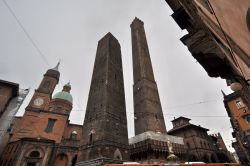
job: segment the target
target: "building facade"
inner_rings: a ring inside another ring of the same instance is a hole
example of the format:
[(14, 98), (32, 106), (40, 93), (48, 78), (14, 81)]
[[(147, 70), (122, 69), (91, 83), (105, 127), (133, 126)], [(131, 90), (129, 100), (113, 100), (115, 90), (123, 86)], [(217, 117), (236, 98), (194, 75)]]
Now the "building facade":
[(2, 80), (0, 80), (0, 95), (1, 93), (0, 98), (0, 118), (4, 112), (5, 112), (8, 105), (11, 99), (12, 99), (18, 96), (19, 85), (15, 83), (10, 82)]
[(231, 162), (236, 163), (236, 160), (231, 152), (227, 150), (225, 143), (220, 133), (215, 133), (217, 134), (211, 134), (210, 137), (211, 137), (213, 141), (213, 145), (215, 145), (217, 150), (216, 154), (220, 162), (225, 163)]
[(226, 1), (222, 0), (210, 1), (212, 0), (195, 0), (191, 1), (179, 0), (165, 0), (174, 12), (172, 16), (181, 29), (186, 29), (189, 33), (181, 38), (181, 40), (188, 48), (194, 58), (198, 61), (211, 77), (220, 77), (228, 80), (230, 83), (235, 82), (239, 82), (243, 87), (249, 85), (250, 73), (249, 69), (250, 67), (250, 48), (248, 43), (250, 43), (250, 22), (250, 0), (241, 0), (237, 1), (231, 0)]
[(172, 119), (173, 128), (167, 132), (169, 133), (167, 134), (176, 136), (181, 137), (184, 139), (184, 143), (186, 147), (188, 150), (185, 157), (185, 161), (193, 162), (197, 162), (197, 161), (201, 162), (210, 163), (227, 163), (232, 162), (234, 161), (228, 153), (228, 151), (220, 135), (215, 135), (211, 136), (207, 133), (209, 130), (199, 125), (195, 125), (190, 123), (190, 119), (184, 117), (180, 117), (173, 120)]
[(65, 166), (76, 163), (79, 143), (82, 131), (82, 127), (78, 125), (70, 124), (68, 119), (72, 106), (73, 99), (70, 93), (71, 87), (69, 83), (64, 86), (62, 91), (57, 93), (52, 97), (53, 91), (59, 80), (60, 74), (58, 70), (58, 64), (54, 69), (50, 69), (46, 72), (39, 86), (35, 91), (32, 98), (25, 111), (23, 117), (15, 119), (15, 122), (11, 132), (9, 141), (3, 152), (0, 160), (1, 166), (10, 165), (24, 165), (28, 166), (45, 165)]
[[(236, 1), (232, 0), (218, 0), (214, 1), (210, 0), (195, 0), (191, 1), (179, 0), (166, 0), (167, 3), (173, 11), (172, 16), (181, 29), (185, 29), (188, 33), (180, 39), (188, 48), (193, 57), (199, 62), (206, 71), (210, 77), (219, 77), (226, 79), (227, 83), (233, 91), (240, 91), (244, 96), (246, 103), (250, 103), (250, 92), (249, 88), (250, 82), (250, 49), (249, 45), (250, 41), (250, 0), (240, 0)], [(234, 143), (235, 150), (238, 154), (239, 158), (244, 158), (244, 162), (249, 160), (249, 152), (247, 157), (239, 157), (245, 155), (241, 147)], [(236, 128), (235, 132), (241, 133), (240, 128)], [(231, 124), (237, 124), (236, 122)], [(247, 137), (243, 138), (247, 140)]]
[(1, 111), (0, 120), (0, 155), (1, 155), (3, 150), (7, 143), (9, 138), (9, 134), (8, 134), (11, 129), (12, 126), (12, 122), (15, 116), (15, 115), (19, 109), (27, 95), (29, 91), (29, 89), (20, 89), (18, 84), (2, 80), (0, 80), (0, 113)]
[(230, 117), (230, 121), (233, 128), (233, 132), (232, 135), (237, 140), (231, 144), (234, 148), (239, 158), (239, 161), (244, 165), (249, 165), (250, 163), (250, 109), (249, 111), (250, 104), (248, 96), (248, 93), (245, 93), (246, 88), (242, 90), (238, 91), (232, 93), (228, 95), (224, 94), (224, 104), (229, 117)]

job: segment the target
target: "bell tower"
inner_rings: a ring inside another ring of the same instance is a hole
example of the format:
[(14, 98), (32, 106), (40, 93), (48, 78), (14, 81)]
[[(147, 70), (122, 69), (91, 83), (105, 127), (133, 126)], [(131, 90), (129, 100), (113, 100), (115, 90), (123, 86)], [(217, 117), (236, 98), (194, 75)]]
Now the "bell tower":
[(55, 87), (58, 83), (59, 81), (60, 73), (58, 70), (60, 62), (53, 68), (46, 71), (48, 72), (45, 73), (43, 78), (38, 88), (39, 89), (36, 89), (34, 94), (29, 104), (26, 108), (26, 110), (32, 110), (30, 109), (37, 110), (44, 110), (48, 109), (48, 105), (51, 99), (53, 91), (54, 91)]

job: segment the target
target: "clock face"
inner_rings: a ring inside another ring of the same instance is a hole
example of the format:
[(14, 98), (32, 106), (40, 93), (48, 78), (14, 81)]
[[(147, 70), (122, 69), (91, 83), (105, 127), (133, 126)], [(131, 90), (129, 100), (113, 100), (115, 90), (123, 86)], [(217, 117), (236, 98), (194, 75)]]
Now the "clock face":
[(42, 98), (36, 98), (34, 101), (34, 105), (36, 106), (40, 106), (43, 105), (44, 101)]

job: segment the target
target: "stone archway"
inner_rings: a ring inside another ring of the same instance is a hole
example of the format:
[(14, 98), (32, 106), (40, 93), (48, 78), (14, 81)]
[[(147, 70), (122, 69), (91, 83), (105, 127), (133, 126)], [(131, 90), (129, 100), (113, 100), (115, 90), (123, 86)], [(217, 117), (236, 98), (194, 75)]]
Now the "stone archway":
[(25, 153), (25, 158), (24, 165), (29, 166), (36, 166), (37, 164), (41, 164), (41, 162), (43, 158), (44, 154), (43, 150), (39, 147), (30, 147)]
[(207, 163), (211, 163), (210, 162), (209, 156), (205, 154), (202, 158), (203, 160), (203, 162)]
[(211, 159), (212, 164), (213, 163), (216, 163), (217, 162), (216, 155), (214, 154), (212, 154), (210, 159)]
[(230, 160), (227, 155), (226, 155), (223, 153), (217, 153), (217, 157), (218, 157), (220, 163), (225, 163), (230, 162)]
[(67, 166), (68, 164), (68, 156), (66, 154), (62, 153), (60, 155), (59, 153), (55, 159), (54, 164), (53, 166)]
[(26, 166), (36, 166), (37, 162), (40, 160), (40, 156), (41, 156), (40, 152), (36, 150), (33, 151), (32, 150), (27, 158), (27, 161)]
[(188, 161), (193, 161), (191, 162), (199, 161), (197, 156), (193, 154), (189, 154), (191, 155), (188, 155)]

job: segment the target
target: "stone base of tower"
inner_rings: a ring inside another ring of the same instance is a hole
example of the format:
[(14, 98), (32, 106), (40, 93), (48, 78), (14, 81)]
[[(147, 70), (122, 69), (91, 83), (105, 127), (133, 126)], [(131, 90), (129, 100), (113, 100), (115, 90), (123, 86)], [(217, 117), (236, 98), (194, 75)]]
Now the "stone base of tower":
[(148, 131), (143, 133), (142, 133), (133, 137), (129, 139), (130, 151), (130, 160), (141, 163), (146, 164), (148, 164), (167, 163), (167, 158), (170, 153), (169, 152), (168, 141), (171, 143), (173, 152), (181, 161), (185, 161), (186, 153), (187, 151), (184, 145), (183, 138), (169, 135), (167, 134), (157, 133), (152, 131)]
[(124, 161), (115, 159), (100, 157), (102, 158), (99, 158), (91, 160), (83, 161), (76, 163), (76, 166), (101, 166), (105, 164), (123, 164)]
[(113, 163), (120, 164), (124, 162), (129, 160), (129, 149), (128, 145), (123, 145), (116, 143), (108, 141), (101, 141), (99, 142), (95, 142), (94, 144), (90, 145), (85, 145), (81, 147), (80, 146), (80, 150), (78, 154), (78, 165), (92, 165), (90, 166), (97, 164), (97, 165), (101, 163), (108, 164)]

